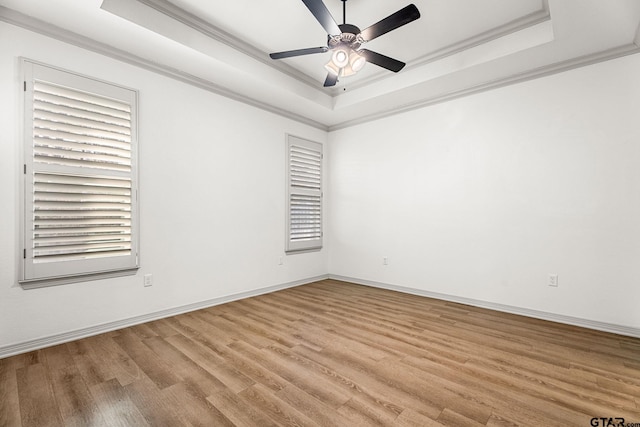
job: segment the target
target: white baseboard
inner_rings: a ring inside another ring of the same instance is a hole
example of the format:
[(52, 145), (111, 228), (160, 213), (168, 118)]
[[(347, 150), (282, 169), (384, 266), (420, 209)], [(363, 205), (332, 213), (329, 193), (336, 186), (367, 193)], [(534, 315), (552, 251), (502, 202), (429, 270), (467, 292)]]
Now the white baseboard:
[(513, 306), (506, 305), (468, 298), (439, 293), (418, 289), (378, 282), (369, 280), (330, 274), (329, 279), (337, 280), (368, 286), (437, 299), (459, 303), (492, 310), (514, 314), (571, 325), (638, 338), (640, 338), (640, 328), (625, 326), (558, 314)]
[(251, 297), (269, 293), (326, 279), (328, 274), (299, 280), (238, 293), (163, 310), (129, 318), (67, 332), (37, 339), (0, 347), (0, 359), (11, 356), (92, 336), (111, 331), (176, 315)]
[(524, 308), (428, 291), (362, 279), (331, 274), (327, 274), (229, 295), (120, 320), (19, 343), (0, 347), (0, 359), (23, 353), (127, 327), (184, 313), (214, 306), (237, 300), (269, 293), (326, 279), (333, 279), (368, 286), (458, 303), (545, 320), (628, 336), (640, 339), (640, 328), (613, 324)]

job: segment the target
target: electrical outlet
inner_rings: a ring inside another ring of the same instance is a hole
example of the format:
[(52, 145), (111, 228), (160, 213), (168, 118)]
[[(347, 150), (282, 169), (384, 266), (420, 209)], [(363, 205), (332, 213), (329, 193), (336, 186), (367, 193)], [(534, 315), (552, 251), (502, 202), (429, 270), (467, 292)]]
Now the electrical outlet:
[(144, 277), (144, 287), (149, 287), (153, 285), (153, 279), (152, 274), (145, 274)]
[(548, 286), (554, 287), (558, 287), (558, 274), (549, 274), (548, 281)]
[(283, 265), (284, 263), (283, 257), (281, 255), (278, 259), (278, 265)]
[(387, 257), (383, 257), (383, 265), (386, 265), (384, 266), (388, 265), (388, 261), (389, 261)]

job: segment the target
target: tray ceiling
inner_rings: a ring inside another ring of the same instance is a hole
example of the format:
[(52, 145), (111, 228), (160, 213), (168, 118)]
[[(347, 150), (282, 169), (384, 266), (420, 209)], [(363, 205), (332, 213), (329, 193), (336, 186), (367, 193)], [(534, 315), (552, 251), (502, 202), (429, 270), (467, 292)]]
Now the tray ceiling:
[[(323, 66), (329, 59), (329, 53), (272, 61), (267, 54), (271, 52), (326, 45), (326, 33), (300, 0), (235, 1), (185, 0), (0, 0), (0, 20), (24, 27), (158, 71), (198, 86), (318, 127), (331, 130), (507, 84), (637, 52), (639, 43), (640, 1), (629, 0), (410, 0), (405, 3), (376, 0), (347, 0), (347, 22), (365, 28), (412, 2), (421, 11), (421, 18), (368, 43), (367, 48), (406, 62), (407, 66), (398, 75), (369, 63), (355, 76), (342, 78), (334, 88), (322, 87), (326, 73)], [(338, 23), (342, 23), (342, 1), (325, 0), (326, 5)]]

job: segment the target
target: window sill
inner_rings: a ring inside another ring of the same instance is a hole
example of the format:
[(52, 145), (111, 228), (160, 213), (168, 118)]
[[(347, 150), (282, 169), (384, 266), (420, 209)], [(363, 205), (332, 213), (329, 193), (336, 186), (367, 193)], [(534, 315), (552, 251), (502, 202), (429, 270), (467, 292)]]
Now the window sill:
[(135, 275), (140, 267), (135, 267), (125, 270), (109, 271), (93, 273), (82, 275), (67, 276), (41, 279), (19, 281), (19, 283), (23, 289), (27, 290), (60, 285), (96, 280)]

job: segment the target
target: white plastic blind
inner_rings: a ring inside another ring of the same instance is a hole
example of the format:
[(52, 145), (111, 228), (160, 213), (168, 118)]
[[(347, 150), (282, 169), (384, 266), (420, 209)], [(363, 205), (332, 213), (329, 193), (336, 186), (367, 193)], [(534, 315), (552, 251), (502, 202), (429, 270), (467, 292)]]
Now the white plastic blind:
[[(35, 262), (45, 262), (78, 258), (129, 255), (131, 250), (131, 179), (98, 178), (93, 176), (35, 172), (33, 176), (34, 184), (33, 258)], [(55, 164), (79, 168), (94, 168), (131, 172), (131, 118), (129, 105), (91, 94), (42, 82), (35, 81), (33, 93), (33, 148), (34, 163)]]
[(131, 255), (131, 181), (127, 179), (102, 178), (46, 173), (34, 173), (33, 250), (34, 262), (46, 262), (93, 257), (108, 257), (118, 255)]
[(289, 186), (288, 199), (288, 224), (287, 249), (291, 251), (318, 248), (322, 246), (322, 163), (323, 157), (321, 144), (289, 136), (287, 161), (288, 165)]
[(91, 94), (38, 81), (35, 81), (33, 91), (33, 131), (34, 161), (38, 163), (56, 164), (80, 167), (86, 167), (131, 172), (131, 109), (129, 105)]
[(25, 268), (24, 281), (97, 273), (137, 267), (136, 223), (135, 128), (135, 92), (37, 64), (25, 63), (26, 73), (25, 86), (26, 146), (27, 160), (25, 167)]

